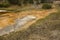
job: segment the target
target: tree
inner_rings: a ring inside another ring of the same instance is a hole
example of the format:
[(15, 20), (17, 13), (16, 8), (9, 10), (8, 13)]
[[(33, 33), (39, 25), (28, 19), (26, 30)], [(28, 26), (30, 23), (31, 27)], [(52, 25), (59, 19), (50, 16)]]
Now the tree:
[(47, 0), (41, 0), (41, 3), (43, 3)]
[(8, 0), (10, 4), (18, 4), (19, 0)]
[(21, 6), (24, 6), (24, 0), (20, 0), (19, 3), (20, 1)]

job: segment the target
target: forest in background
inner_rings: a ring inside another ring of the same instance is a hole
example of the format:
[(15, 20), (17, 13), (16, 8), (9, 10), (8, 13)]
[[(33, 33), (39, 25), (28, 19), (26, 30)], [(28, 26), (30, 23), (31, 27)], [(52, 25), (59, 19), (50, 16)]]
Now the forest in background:
[(30, 4), (37, 5), (43, 3), (52, 3), (54, 1), (52, 0), (0, 0), (0, 7), (8, 7), (12, 5), (15, 5), (22, 6)]

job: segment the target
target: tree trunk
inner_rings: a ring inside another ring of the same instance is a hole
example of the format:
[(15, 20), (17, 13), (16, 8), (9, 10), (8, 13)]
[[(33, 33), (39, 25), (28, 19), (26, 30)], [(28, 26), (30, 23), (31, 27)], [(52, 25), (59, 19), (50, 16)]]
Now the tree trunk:
[(33, 0), (33, 4), (36, 5), (36, 0)]
[(41, 3), (41, 0), (38, 0), (39, 4)]
[(23, 4), (24, 0), (21, 0), (21, 6), (24, 6), (24, 2)]

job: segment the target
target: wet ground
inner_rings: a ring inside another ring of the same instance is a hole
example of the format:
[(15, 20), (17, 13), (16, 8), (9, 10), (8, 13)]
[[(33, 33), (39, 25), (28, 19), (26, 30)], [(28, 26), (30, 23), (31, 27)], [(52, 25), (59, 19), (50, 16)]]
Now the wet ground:
[(0, 35), (7, 34), (10, 32), (15, 31), (13, 30), (17, 31), (15, 30), (20, 30), (27, 29), (30, 25), (34, 23), (39, 19), (43, 18), (49, 15), (50, 13), (55, 12), (57, 11), (53, 9), (52, 10), (48, 10), (44, 11), (46, 10), (41, 11), (37, 11), (33, 10), (34, 11), (29, 11), (21, 12), (17, 14), (13, 13), (9, 14), (10, 13), (3, 14), (0, 18)]

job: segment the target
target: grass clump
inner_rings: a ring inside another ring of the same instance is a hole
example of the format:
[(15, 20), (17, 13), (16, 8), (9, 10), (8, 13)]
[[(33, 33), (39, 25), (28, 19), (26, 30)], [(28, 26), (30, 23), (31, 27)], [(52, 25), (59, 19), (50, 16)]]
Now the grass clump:
[(10, 6), (10, 4), (6, 3), (4, 4), (0, 4), (0, 8), (5, 8)]
[(52, 5), (50, 4), (43, 4), (42, 8), (45, 9), (51, 9), (52, 7)]

